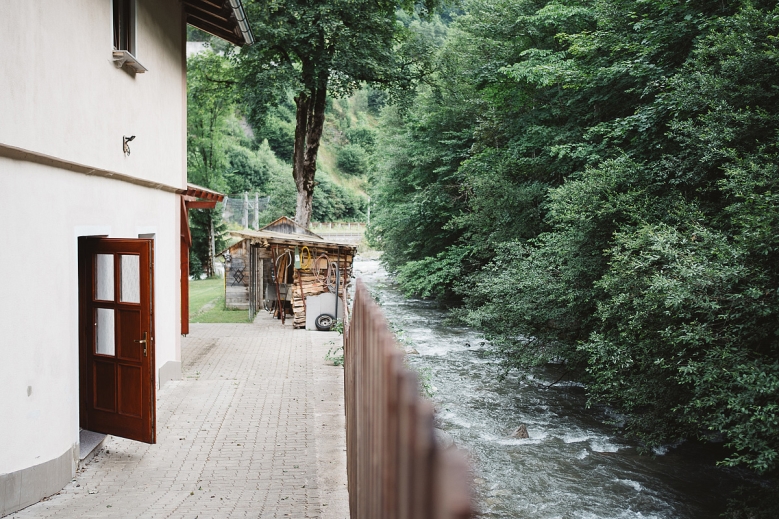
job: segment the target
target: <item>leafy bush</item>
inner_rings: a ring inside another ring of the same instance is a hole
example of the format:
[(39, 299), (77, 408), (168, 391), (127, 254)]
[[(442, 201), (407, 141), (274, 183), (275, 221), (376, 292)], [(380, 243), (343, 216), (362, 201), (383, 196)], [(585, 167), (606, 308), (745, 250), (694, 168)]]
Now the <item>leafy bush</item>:
[(779, 9), (774, 2), (649, 2), (636, 0), (592, 2), (498, 2), (467, 0), (439, 47), (435, 75), (406, 105), (382, 110), (372, 196), (376, 209), (368, 234), (407, 292), (437, 297), (457, 290), (466, 303), (460, 315), (490, 338), (506, 369), (529, 369), (552, 361), (587, 384), (591, 403), (606, 404), (628, 415), (625, 431), (647, 448), (682, 438), (723, 436), (730, 453), (721, 462), (765, 473), (779, 469), (779, 211)]
[(314, 194), (313, 205), (313, 221), (325, 222), (338, 221), (360, 221), (364, 219), (367, 206), (367, 201), (359, 195), (333, 182), (330, 177), (320, 170), (316, 175), (320, 182)]
[(364, 149), (359, 144), (349, 144), (340, 148), (337, 153), (337, 166), (342, 173), (353, 176), (362, 176), (367, 172), (368, 166), (368, 157)]

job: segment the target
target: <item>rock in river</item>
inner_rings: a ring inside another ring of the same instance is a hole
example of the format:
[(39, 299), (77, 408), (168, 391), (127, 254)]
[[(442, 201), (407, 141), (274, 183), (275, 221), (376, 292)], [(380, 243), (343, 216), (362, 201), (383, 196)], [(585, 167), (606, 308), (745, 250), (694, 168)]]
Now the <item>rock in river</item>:
[(525, 424), (520, 424), (520, 426), (512, 433), (512, 437), (525, 439), (523, 438), (529, 438), (529, 434), (527, 428)]

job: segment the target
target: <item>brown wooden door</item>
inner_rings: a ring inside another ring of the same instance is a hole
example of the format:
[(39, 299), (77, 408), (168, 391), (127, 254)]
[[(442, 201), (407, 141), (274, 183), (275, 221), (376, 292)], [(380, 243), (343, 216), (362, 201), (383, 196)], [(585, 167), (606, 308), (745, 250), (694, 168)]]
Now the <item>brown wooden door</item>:
[(79, 243), (81, 348), (81, 407), (80, 420), (82, 428), (148, 443), (155, 443), (155, 402), (153, 302), (153, 241), (148, 239), (80, 238)]

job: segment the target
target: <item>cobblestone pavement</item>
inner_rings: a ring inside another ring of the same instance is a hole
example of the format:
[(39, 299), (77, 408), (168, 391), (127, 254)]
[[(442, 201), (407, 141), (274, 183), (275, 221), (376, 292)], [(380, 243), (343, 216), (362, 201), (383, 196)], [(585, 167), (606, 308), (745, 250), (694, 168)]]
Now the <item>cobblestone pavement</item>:
[[(14, 518), (171, 517), (200, 518), (220, 517), (307, 518), (311, 517), (348, 518), (343, 431), (343, 386), (342, 369), (323, 365), (328, 340), (337, 339), (337, 334), (309, 332), (282, 327), (280, 322), (261, 317), (253, 324), (192, 324), (192, 333), (182, 342), (183, 380), (170, 382), (158, 392), (157, 445), (149, 445), (109, 436), (101, 453), (77, 473), (76, 478), (57, 495), (9, 516)], [(317, 457), (317, 430), (325, 439), (326, 459)], [(325, 481), (326, 490), (320, 489), (320, 481)], [(317, 471), (328, 474), (324, 480)]]

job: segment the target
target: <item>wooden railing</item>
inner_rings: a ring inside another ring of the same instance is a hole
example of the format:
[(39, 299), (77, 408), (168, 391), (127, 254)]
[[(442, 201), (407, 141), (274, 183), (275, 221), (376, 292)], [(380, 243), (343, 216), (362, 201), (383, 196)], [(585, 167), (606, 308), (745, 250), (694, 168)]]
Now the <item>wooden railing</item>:
[(460, 453), (453, 449), (443, 450), (435, 441), (432, 404), (421, 397), (417, 377), (404, 365), (403, 355), (379, 308), (373, 301), (363, 283), (358, 279), (352, 316), (345, 340), (345, 377), (347, 465), (351, 519), (463, 519), (472, 517), (471, 482), (469, 467)]

